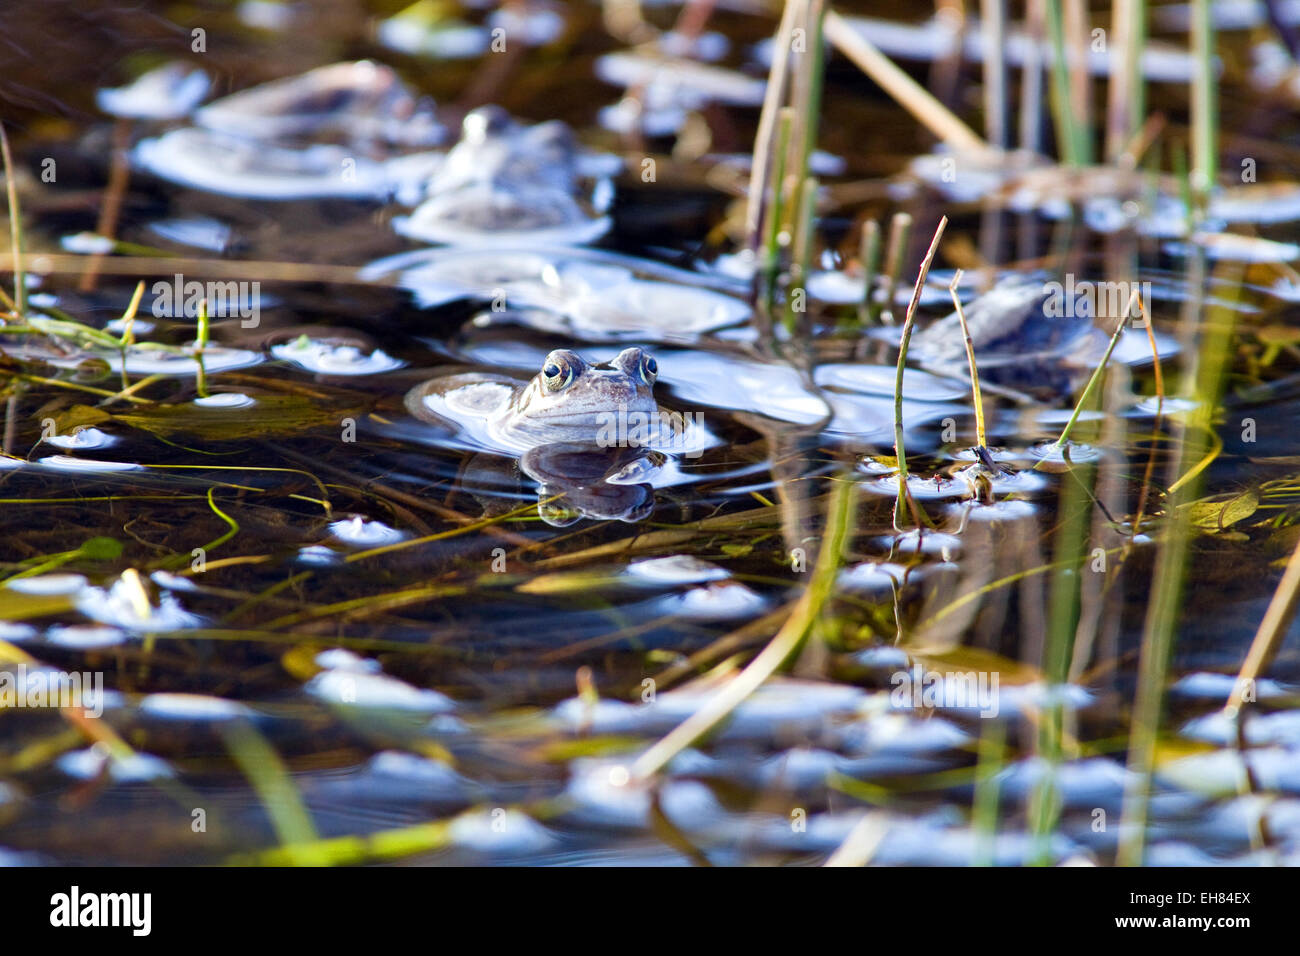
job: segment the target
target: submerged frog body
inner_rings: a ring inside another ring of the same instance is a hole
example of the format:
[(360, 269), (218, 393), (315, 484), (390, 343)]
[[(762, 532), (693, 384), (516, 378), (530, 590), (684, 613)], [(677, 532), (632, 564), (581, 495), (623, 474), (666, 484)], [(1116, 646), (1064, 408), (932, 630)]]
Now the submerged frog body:
[(659, 369), (654, 358), (640, 348), (628, 348), (607, 363), (590, 364), (572, 350), (560, 349), (548, 353), (538, 374), (526, 384), (499, 374), (458, 374), (436, 378), (413, 389), (407, 396), (406, 405), (417, 418), (460, 427), (485, 446), (520, 452), (540, 445), (559, 443), (597, 447), (635, 446), (648, 443), (660, 414), (652, 389)]
[(610, 227), (608, 218), (596, 214), (599, 197), (587, 204), (580, 200), (581, 181), (599, 174), (592, 157), (580, 153), (570, 128), (555, 120), (529, 127), (518, 123), (497, 107), (484, 107), (466, 115), (461, 138), (428, 181), (425, 200), (408, 216), (393, 223), (402, 234), (425, 241), (463, 245), (490, 242), (497, 245), (505, 236), (552, 244), (579, 244), (596, 239)]
[(333, 64), (227, 96), (195, 111), (192, 124), (141, 141), (132, 153), (135, 164), (161, 178), (195, 189), (235, 196), (273, 200), (337, 197), (382, 199), (422, 182), (443, 160), (441, 154), (425, 149), (442, 137), (431, 102), (415, 97), (390, 68), (366, 60)]
[[(963, 307), (981, 379), (1009, 387), (1045, 389), (1062, 392), (1070, 390), (1076, 378), (1087, 371), (1104, 352), (1108, 337), (1094, 324), (1091, 305), (1086, 295), (1063, 302), (1064, 288), (1043, 275), (1009, 276)], [(937, 372), (964, 375), (967, 370), (966, 342), (956, 312), (913, 336), (909, 354)]]
[(219, 132), (257, 140), (289, 140), (308, 136), (314, 142), (328, 141), (349, 144), (373, 141), (410, 146), (428, 146), (441, 136), (430, 102), (414, 97), (391, 68), (367, 60), (330, 64), (293, 77), (276, 80), (224, 97), (198, 110), (194, 120), (201, 126)]

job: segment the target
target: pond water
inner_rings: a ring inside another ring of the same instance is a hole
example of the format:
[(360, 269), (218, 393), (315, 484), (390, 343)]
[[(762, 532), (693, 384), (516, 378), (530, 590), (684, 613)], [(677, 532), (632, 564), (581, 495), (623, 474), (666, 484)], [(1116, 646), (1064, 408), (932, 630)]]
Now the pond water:
[[(925, 131), (840, 55), (829, 58), (815, 166), (822, 183), (806, 311), (791, 325), (756, 292), (739, 222), (776, 18), (752, 3), (719, 3), (702, 31), (672, 31), (678, 7), (645, 3), (647, 23), (611, 33), (598, 4), (465, 4), (454, 20), (429, 21), (429, 7), (338, 1), (311, 15), (301, 5), (246, 2), (185, 22), (161, 7), (105, 4), (94, 17), (58, 3), (2, 16), (16, 49), (59, 35), (23, 85), (1, 80), (21, 211), (26, 308), (0, 325), (0, 377), (7, 401), (0, 480), (0, 739), (0, 863), (820, 863), (846, 847), (881, 865), (1114, 863), (1137, 792), (1148, 865), (1300, 863), (1300, 658), (1291, 624), (1240, 722), (1222, 713), (1297, 538), (1296, 323), (1300, 148), (1294, 108), (1280, 98), (1228, 115), (1253, 95), (1247, 77), (1225, 75), (1224, 169), (1261, 150), (1261, 183), (1226, 185), (1192, 230), (1175, 181), (971, 162), (952, 181)], [(1181, 532), (1187, 580), (1173, 607), (1150, 790), (1131, 759), (1162, 561)], [(862, 224), (904, 210), (915, 223), (892, 302), (882, 284), (868, 310), (858, 246)], [(1236, 323), (1221, 354), (1228, 383), (1207, 435), (1182, 378), (1208, 361), (1200, 346), (1229, 315)], [(743, 668), (811, 613), (782, 670), (739, 697), (703, 735), (670, 736), (744, 684)], [(945, 243), (922, 289), (911, 362), (896, 396), (899, 329), (921, 258), (942, 215)], [(860, 28), (893, 56), (934, 33), (926, 11)], [(1112, 340), (1097, 299), (1139, 288), (1151, 321)], [(1152, 109), (1185, 119), (1185, 63), (1170, 56), (1151, 85)], [(967, 361), (949, 283), (963, 300), (984, 389), (986, 449), (979, 445)], [(896, 414), (904, 435), (914, 512), (897, 516)], [(1103, 354), (1107, 374), (1063, 447), (1055, 443)], [(40, 695), (75, 679), (101, 691), (63, 708)], [(622, 412), (667, 425), (643, 442)], [(845, 13), (894, 18), (873, 4), (836, 4)], [(949, 62), (924, 63), (940, 96)], [(1167, 23), (1157, 39), (1186, 49), (1186, 36)], [(971, 113), (952, 76), (952, 108)]]

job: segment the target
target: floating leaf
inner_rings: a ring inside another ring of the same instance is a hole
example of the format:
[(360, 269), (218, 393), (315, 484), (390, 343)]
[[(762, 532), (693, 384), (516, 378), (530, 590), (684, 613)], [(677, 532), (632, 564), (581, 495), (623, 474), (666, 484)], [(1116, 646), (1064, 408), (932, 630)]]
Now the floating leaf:
[(111, 414), (101, 409), (82, 404), (75, 404), (56, 414), (55, 418), (58, 434), (63, 435), (73, 434), (78, 428), (96, 426), (112, 419)]
[(904, 646), (905, 650), (916, 664), (928, 670), (946, 674), (974, 671), (999, 674), (1001, 682), (1010, 685), (1020, 685), (1036, 683), (1044, 679), (1042, 673), (1030, 664), (1020, 662), (981, 648), (963, 646), (947, 648), (912, 648)]
[(69, 594), (33, 594), (0, 588), (0, 620), (13, 622), (69, 612), (73, 607), (73, 596)]
[(1257, 330), (1256, 335), (1260, 342), (1266, 346), (1266, 350), (1260, 361), (1263, 365), (1268, 366), (1274, 362), (1284, 347), (1293, 346), (1300, 344), (1300, 328), (1285, 325), (1273, 324)]
[(288, 673), (300, 680), (308, 680), (322, 669), (320, 665), (316, 663), (316, 657), (322, 652), (322, 647), (314, 644), (300, 644), (293, 647), (282, 655), (281, 664)]
[(1190, 522), (1193, 526), (1209, 533), (1217, 533), (1253, 515), (1258, 508), (1259, 502), (1258, 492), (1252, 489), (1226, 501), (1210, 499), (1194, 502), (1189, 505)]
[(518, 592), (532, 594), (567, 594), (592, 591), (628, 582), (617, 573), (585, 570), (576, 572), (558, 572), (542, 574), (522, 583), (515, 588)]
[(124, 546), (121, 542), (113, 538), (104, 536), (98, 536), (87, 540), (80, 548), (81, 555), (91, 560), (102, 561), (108, 561), (116, 559), (121, 555)]

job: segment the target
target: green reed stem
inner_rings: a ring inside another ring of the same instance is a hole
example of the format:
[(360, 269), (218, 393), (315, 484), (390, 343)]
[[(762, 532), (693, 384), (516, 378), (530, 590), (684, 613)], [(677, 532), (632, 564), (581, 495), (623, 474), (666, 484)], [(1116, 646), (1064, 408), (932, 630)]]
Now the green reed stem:
[[(1087, 165), (1089, 161), (1088, 133), (1071, 107), (1071, 85), (1074, 79), (1071, 75), (1067, 54), (1061, 0), (1047, 0), (1045, 5), (1047, 30), (1053, 53), (1050, 98), (1052, 112), (1057, 133), (1058, 149), (1064, 152), (1066, 164), (1075, 167)], [(1078, 80), (1087, 83), (1088, 79), (1086, 75)]]
[[(1197, 499), (1203, 474), (1195, 466), (1204, 457), (1205, 443), (1214, 433), (1214, 419), (1219, 407), (1238, 311), (1235, 297), (1240, 291), (1240, 275), (1236, 267), (1225, 267), (1221, 288), (1232, 290), (1228, 299), (1209, 308), (1202, 324), (1200, 303), (1192, 303), (1184, 320), (1198, 330), (1201, 343), (1184, 375), (1180, 394), (1192, 403), (1191, 411), (1175, 421), (1178, 455), (1172, 464), (1168, 484), (1171, 489), (1164, 509), (1169, 516), (1156, 559), (1139, 660), (1138, 679), (1132, 715), (1128, 753), (1129, 783), (1125, 786), (1117, 864), (1129, 866), (1142, 865), (1145, 848), (1148, 805), (1153, 785), (1156, 749), (1164, 693), (1175, 630), (1183, 611), (1183, 595), (1191, 538), (1191, 509), (1184, 506)], [(1204, 283), (1204, 252), (1198, 250), (1189, 264), (1188, 288), (1200, 290)]]
[[(287, 848), (298, 845), (311, 846), (318, 838), (311, 817), (280, 756), (257, 729), (247, 721), (238, 720), (223, 726), (221, 733), (231, 754), (260, 798), (282, 844)], [(303, 864), (321, 862), (311, 853), (291, 854), (295, 863)]]
[(1005, 758), (1006, 724), (1001, 720), (984, 720), (979, 738), (976, 771), (976, 779), (972, 810), (972, 828), (976, 836), (976, 849), (974, 857), (974, 866), (989, 866), (993, 864), (997, 829), (1000, 788), (998, 776), (1002, 770)]
[(769, 177), (770, 167), (785, 155), (785, 150), (777, 140), (778, 124), (788, 80), (788, 62), (792, 50), (797, 4), (786, 2), (778, 31), (775, 37), (773, 58), (752, 154), (753, 158), (746, 214), (746, 247), (756, 254), (760, 251), (760, 243), (765, 242), (764, 216), (769, 214), (769, 188), (775, 194), (780, 188), (781, 176)]
[(1217, 176), (1217, 96), (1214, 66), (1214, 31), (1210, 0), (1193, 0), (1192, 37), (1193, 55), (1196, 65), (1192, 88), (1192, 111), (1193, 145), (1192, 186), (1198, 201), (1203, 205), (1215, 184)]
[(894, 403), (895, 450), (898, 469), (898, 480), (899, 484), (894, 513), (895, 527), (900, 530), (906, 526), (907, 514), (907, 503), (910, 499), (902, 414), (904, 377), (907, 353), (913, 328), (916, 310), (927, 275), (948, 221), (945, 215), (938, 224), (929, 247), (919, 269), (912, 296), (907, 309), (901, 334), (897, 364)]
[(806, 17), (807, 25), (807, 47), (804, 85), (806, 94), (803, 102), (796, 104), (802, 115), (803, 131), (799, 169), (800, 182), (807, 182), (811, 156), (816, 148), (824, 84), (824, 59), (825, 53), (824, 34), (825, 0), (811, 0), (807, 5)]
[(860, 242), (859, 260), (863, 269), (864, 289), (859, 311), (860, 320), (864, 322), (875, 322), (876, 306), (874, 292), (882, 253), (881, 230), (878, 220), (870, 219), (864, 223)]
[(778, 142), (772, 188), (765, 231), (764, 252), (762, 270), (769, 284), (773, 281), (781, 259), (781, 239), (785, 200), (785, 178), (786, 160), (793, 122), (793, 112), (788, 106), (780, 110), (778, 116)]
[(13, 300), (16, 314), (20, 318), (25, 318), (26, 308), (25, 276), (21, 263), (22, 248), (23, 244), (22, 237), (21, 216), (17, 193), (15, 171), (8, 139), (3, 123), (0, 123), (0, 154), (2, 154), (6, 183), (10, 222), (14, 285), (14, 296)]
[(836, 480), (829, 498), (826, 525), (812, 578), (786, 622), (763, 650), (742, 670), (689, 717), (638, 757), (630, 769), (631, 780), (643, 781), (655, 775), (682, 751), (717, 725), (797, 652), (832, 594), (847, 542), (852, 534), (854, 482), (847, 480)]
[(200, 397), (208, 397), (204, 354), (210, 339), (210, 320), (207, 309), (207, 302), (204, 298), (200, 303), (197, 327), (195, 357), (197, 364), (196, 389)]
[(985, 419), (976, 358), (972, 339), (957, 289), (964, 274), (962, 270), (956, 270), (949, 287), (962, 331), (968, 360), (968, 366), (972, 384), (972, 393), (977, 429), (977, 444), (982, 448), (988, 449), (985, 425)]
[[(1049, 694), (1054, 694), (1066, 685), (1080, 613), (1080, 571), (1085, 559), (1092, 507), (1091, 487), (1095, 469), (1087, 466), (1073, 469), (1078, 481), (1065, 481), (1061, 492), (1052, 572), (1049, 591), (1047, 627), (1044, 648), (1043, 670)], [(1065, 712), (1061, 700), (1052, 698), (1045, 704), (1038, 718), (1037, 753), (1043, 764), (1043, 774), (1031, 791), (1027, 814), (1033, 841), (1031, 859), (1037, 866), (1051, 863), (1050, 840), (1058, 825), (1061, 808), (1061, 796), (1057, 776), (1062, 754)]]
[(913, 221), (910, 214), (898, 211), (891, 219), (888, 249), (886, 257), (887, 279), (883, 314), (888, 314), (890, 324), (894, 321), (895, 298), (905, 259)]
[(817, 198), (819, 183), (815, 177), (804, 178), (799, 191), (801, 203), (795, 234), (794, 260), (792, 272), (794, 281), (787, 295), (787, 326), (792, 332), (799, 324), (798, 316), (807, 312), (807, 282), (810, 272)]
[[(1133, 304), (1132, 296), (1127, 307), (1108, 343), (1106, 350), (1079, 398), (1070, 417), (1052, 448), (1058, 451), (1064, 447), (1082, 412), (1086, 408), (1102, 379), (1111, 356), (1118, 341), (1127, 325)], [(1044, 461), (1040, 461), (1034, 468), (1040, 467)]]

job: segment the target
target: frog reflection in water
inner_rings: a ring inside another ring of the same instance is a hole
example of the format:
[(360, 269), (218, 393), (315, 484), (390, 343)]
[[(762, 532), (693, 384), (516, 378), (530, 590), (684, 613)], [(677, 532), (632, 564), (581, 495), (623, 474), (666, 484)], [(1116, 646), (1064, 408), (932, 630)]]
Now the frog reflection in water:
[[(654, 508), (651, 485), (637, 479), (655, 468), (655, 453), (645, 449), (661, 416), (652, 388), (658, 373), (657, 361), (642, 349), (629, 347), (607, 363), (590, 364), (573, 351), (561, 349), (548, 353), (538, 374), (527, 383), (494, 374), (456, 374), (436, 378), (416, 387), (407, 395), (406, 406), (417, 418), (454, 427), (480, 444), (519, 455), (519, 469), (540, 483), (539, 498), (546, 500), (562, 494), (562, 500), (547, 503), (540, 511), (549, 524), (562, 525), (586, 517), (637, 521)], [(483, 456), (475, 456), (467, 470), (492, 468)]]

